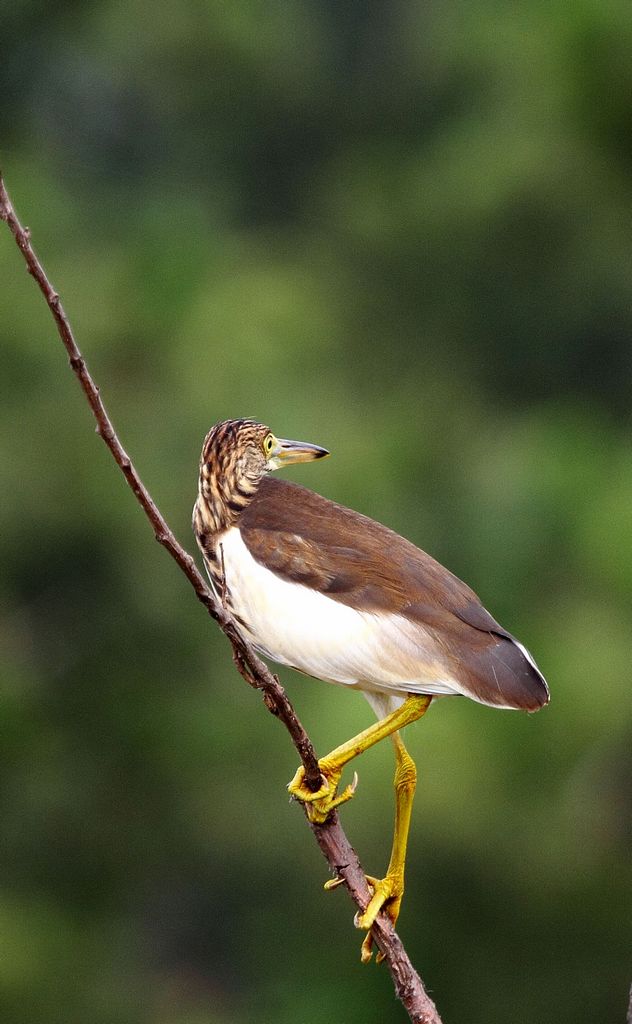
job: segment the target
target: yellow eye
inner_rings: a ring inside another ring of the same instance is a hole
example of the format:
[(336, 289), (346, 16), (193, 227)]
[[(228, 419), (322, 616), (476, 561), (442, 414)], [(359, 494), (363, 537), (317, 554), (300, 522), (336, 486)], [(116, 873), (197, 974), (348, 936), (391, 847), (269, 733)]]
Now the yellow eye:
[(263, 449), (266, 456), (270, 455), (273, 449), (274, 445), (274, 437), (270, 432), (266, 437), (263, 443)]

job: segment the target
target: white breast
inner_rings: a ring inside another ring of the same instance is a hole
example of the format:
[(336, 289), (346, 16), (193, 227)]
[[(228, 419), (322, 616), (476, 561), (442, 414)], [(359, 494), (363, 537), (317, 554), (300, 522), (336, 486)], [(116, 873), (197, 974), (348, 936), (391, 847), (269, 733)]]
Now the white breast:
[(243, 622), (252, 642), (268, 657), (320, 679), (388, 694), (406, 693), (451, 694), (462, 692), (462, 688), (450, 675), (435, 640), (424, 628), (399, 615), (358, 611), (301, 584), (285, 581), (257, 562), (251, 555), (236, 528), (231, 528), (221, 538), (229, 604), (233, 611)]

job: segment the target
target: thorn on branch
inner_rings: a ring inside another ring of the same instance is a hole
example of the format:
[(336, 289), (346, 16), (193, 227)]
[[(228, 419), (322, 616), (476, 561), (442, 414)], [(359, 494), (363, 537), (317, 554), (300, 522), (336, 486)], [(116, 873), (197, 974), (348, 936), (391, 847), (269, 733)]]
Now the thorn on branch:
[(279, 710), (275, 701), (272, 695), (265, 689), (263, 692), (263, 700), (267, 708), (274, 716), (278, 717), (279, 713)]
[(249, 685), (255, 688), (259, 688), (259, 684), (257, 680), (241, 652), (234, 644), (231, 637), (231, 642), (233, 642), (233, 661), (239, 672)]
[[(104, 423), (99, 422), (96, 431), (108, 445), (112, 441), (113, 441), (116, 436), (111, 427)], [(117, 462), (121, 469), (125, 469), (117, 457)]]

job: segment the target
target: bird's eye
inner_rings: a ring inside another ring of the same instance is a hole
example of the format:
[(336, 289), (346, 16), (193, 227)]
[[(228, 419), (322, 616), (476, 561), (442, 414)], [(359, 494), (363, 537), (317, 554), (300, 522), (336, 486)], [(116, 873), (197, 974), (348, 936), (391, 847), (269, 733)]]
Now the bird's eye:
[(271, 453), (274, 445), (274, 438), (272, 434), (268, 434), (264, 440), (263, 445), (264, 452), (268, 457)]

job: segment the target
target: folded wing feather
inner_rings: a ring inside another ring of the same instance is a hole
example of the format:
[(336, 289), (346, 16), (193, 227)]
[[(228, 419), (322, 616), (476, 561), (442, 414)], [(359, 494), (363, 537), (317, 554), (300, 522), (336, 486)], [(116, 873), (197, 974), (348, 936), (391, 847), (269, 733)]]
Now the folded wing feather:
[[(391, 616), (406, 624), (404, 647), (415, 638), (414, 626), (419, 627), (420, 647), (427, 653), (429, 636), (434, 644), (435, 665), (442, 664), (445, 675), (456, 682), (456, 690), (482, 703), (534, 711), (549, 701), (545, 680), (527, 650), (488, 613), (474, 592), (464, 583), (419, 548), (387, 528), (289, 481), (265, 478), (253, 502), (240, 516), (239, 528), (243, 542), (254, 559), (281, 579), (307, 587), (342, 605), (386, 619)], [(425, 660), (420, 663), (420, 678), (408, 686), (408, 692), (433, 692)], [(388, 635), (393, 642), (393, 631), (389, 628)]]

